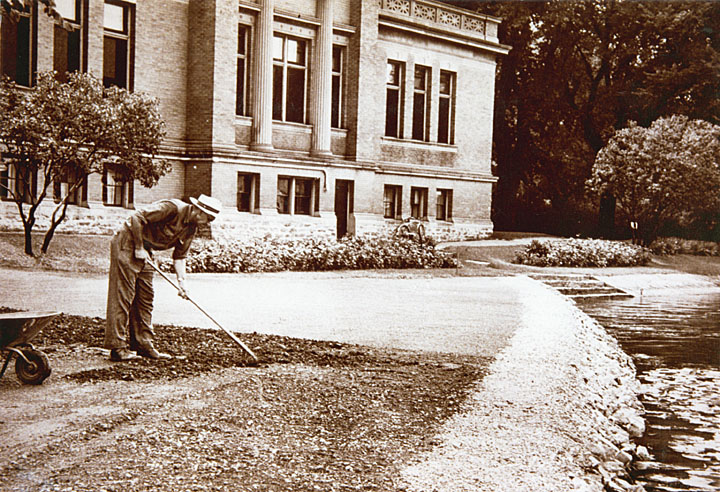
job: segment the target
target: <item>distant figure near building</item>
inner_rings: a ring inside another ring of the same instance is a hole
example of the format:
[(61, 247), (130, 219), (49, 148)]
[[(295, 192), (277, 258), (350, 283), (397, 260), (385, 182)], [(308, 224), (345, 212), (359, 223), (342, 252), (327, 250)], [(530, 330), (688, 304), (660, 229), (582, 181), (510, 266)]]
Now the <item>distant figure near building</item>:
[[(152, 313), (154, 296), (153, 282), (154, 270), (148, 262), (153, 261), (152, 251), (174, 248), (172, 256), (179, 289), (179, 295), (187, 297), (185, 282), (186, 269), (185, 258), (199, 226), (206, 225), (217, 217), (221, 209), (220, 200), (201, 194), (198, 198), (190, 198), (191, 204), (175, 199), (161, 200), (131, 215), (111, 240), (111, 251), (104, 346), (111, 350), (110, 357), (111, 361), (127, 361), (141, 356), (153, 359), (166, 359), (172, 356), (157, 351), (153, 343)], [(129, 338), (125, 336), (129, 327)]]

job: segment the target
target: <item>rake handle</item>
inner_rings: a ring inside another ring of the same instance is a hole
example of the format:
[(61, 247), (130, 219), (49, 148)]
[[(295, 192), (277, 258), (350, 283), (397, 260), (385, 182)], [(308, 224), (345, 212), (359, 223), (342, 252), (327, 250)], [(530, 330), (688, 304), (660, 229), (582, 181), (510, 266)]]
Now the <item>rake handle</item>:
[[(243, 350), (253, 358), (257, 363), (258, 358), (246, 344), (245, 344), (231, 332), (224, 327), (218, 322), (205, 310), (196, 302), (187, 295), (184, 297), (189, 301), (200, 311), (212, 321), (216, 325), (221, 329), (234, 341), (243, 348)], [(177, 290), (181, 292), (180, 287), (173, 282), (153, 261), (148, 260), (147, 263), (149, 263), (154, 270)]]

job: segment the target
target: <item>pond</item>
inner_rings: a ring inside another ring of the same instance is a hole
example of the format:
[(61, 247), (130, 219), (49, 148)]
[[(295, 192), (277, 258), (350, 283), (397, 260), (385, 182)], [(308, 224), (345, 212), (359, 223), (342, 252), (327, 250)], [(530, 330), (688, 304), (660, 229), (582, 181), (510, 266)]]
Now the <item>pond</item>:
[(641, 399), (646, 410), (647, 432), (638, 443), (647, 447), (653, 457), (652, 462), (638, 462), (634, 477), (650, 492), (692, 491), (697, 492), (715, 492), (720, 490), (720, 294), (685, 293), (681, 290), (664, 289), (663, 293), (636, 297), (631, 299), (595, 301), (584, 300), (578, 302), (579, 307), (597, 320), (618, 340), (625, 351), (633, 357), (643, 389)]

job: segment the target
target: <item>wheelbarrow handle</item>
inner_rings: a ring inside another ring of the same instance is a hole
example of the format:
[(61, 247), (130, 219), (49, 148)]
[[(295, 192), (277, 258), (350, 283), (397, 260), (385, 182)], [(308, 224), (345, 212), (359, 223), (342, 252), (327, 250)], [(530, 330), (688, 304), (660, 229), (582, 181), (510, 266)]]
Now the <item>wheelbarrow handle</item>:
[(179, 292), (184, 292), (184, 297), (189, 301), (200, 311), (212, 321), (216, 325), (221, 329), (234, 341), (243, 348), (243, 350), (253, 358), (257, 363), (258, 358), (249, 347), (245, 344), (230, 331), (224, 327), (196, 302), (191, 298), (169, 277), (156, 265), (154, 261), (148, 260), (146, 261), (153, 269)]

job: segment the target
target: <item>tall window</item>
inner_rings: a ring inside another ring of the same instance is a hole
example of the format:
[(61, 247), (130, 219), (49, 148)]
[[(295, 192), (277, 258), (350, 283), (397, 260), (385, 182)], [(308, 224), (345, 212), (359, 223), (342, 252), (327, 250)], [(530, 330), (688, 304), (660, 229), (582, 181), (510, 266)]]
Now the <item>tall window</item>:
[(411, 216), (416, 219), (422, 219), (427, 217), (427, 206), (428, 188), (411, 187)]
[(278, 213), (283, 214), (314, 215), (319, 209), (319, 180), (311, 178), (291, 177), (279, 176), (278, 181), (277, 206)]
[(447, 71), (440, 71), (440, 89), (438, 113), (438, 142), (448, 144), (454, 143), (454, 116), (455, 94), (455, 74)]
[(436, 197), (436, 220), (447, 221), (452, 218), (452, 190), (446, 189), (438, 189)]
[(82, 71), (82, 67), (84, 50), (83, 46), (82, 25), (82, 8), (83, 0), (56, 0), (56, 7), (58, 12), (62, 15), (66, 22), (72, 26), (72, 30), (67, 30), (55, 23), (54, 30), (54, 61), (53, 68), (57, 73), (58, 80), (67, 81), (67, 72)]
[(430, 68), (416, 65), (414, 75), (413, 113), (412, 139), (424, 141), (428, 140), (429, 133), (428, 126), (428, 118), (430, 102)]
[(0, 15), (0, 37), (2, 41), (0, 62), (2, 62), (2, 74), (8, 77), (20, 85), (28, 87), (32, 85), (33, 59), (32, 54), (33, 34), (31, 9), (28, 3), (15, 22), (7, 15)]
[(305, 114), (307, 67), (307, 41), (282, 35), (275, 35), (274, 40), (273, 54), (274, 59), (273, 74), (273, 119), (283, 121), (305, 123)]
[(343, 74), (345, 61), (344, 48), (340, 46), (333, 46), (332, 61), (332, 82), (331, 117), (331, 128), (342, 128), (342, 112), (344, 100), (343, 83)]
[(248, 59), (249, 27), (241, 24), (238, 27), (237, 65), (236, 84), (236, 115), (243, 116), (247, 116), (247, 89), (248, 85), (247, 80), (249, 70)]
[(389, 61), (387, 65), (386, 96), (386, 114), (385, 135), (391, 137), (402, 138), (402, 112), (403, 90), (403, 74), (404, 64), (401, 62)]
[(384, 198), (383, 202), (384, 208), (384, 217), (393, 219), (401, 217), (401, 205), (402, 187), (397, 185), (385, 185), (384, 190)]
[(106, 168), (103, 173), (102, 180), (102, 196), (103, 204), (107, 206), (126, 207), (130, 207), (134, 201), (134, 185), (133, 181), (124, 180), (120, 174)]
[(23, 203), (32, 203), (37, 193), (37, 172), (32, 173), (26, 168), (12, 164), (4, 165), (0, 164), (0, 199), (5, 200), (17, 200), (19, 197)]
[(243, 212), (256, 212), (259, 208), (259, 188), (260, 174), (239, 172), (237, 179), (237, 210)]
[(131, 32), (133, 25), (133, 11), (131, 6), (127, 4), (117, 3), (113, 1), (106, 1), (104, 7), (104, 33), (103, 56), (103, 83), (106, 88), (112, 85), (122, 88), (131, 89)]

